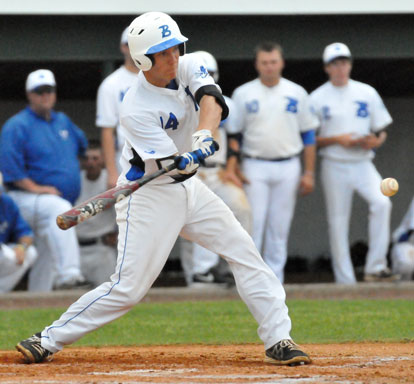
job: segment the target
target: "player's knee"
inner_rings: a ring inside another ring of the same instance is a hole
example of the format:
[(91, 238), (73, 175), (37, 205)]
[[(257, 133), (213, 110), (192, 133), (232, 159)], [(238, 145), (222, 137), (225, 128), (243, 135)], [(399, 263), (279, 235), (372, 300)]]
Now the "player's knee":
[(47, 215), (55, 217), (59, 214), (66, 211), (71, 209), (72, 205), (65, 199), (59, 196), (53, 195), (42, 195), (42, 199), (39, 199), (38, 208)]
[(59, 212), (64, 212), (71, 209), (72, 207), (72, 205), (68, 201), (61, 197), (58, 196), (57, 195), (54, 203), (56, 207), (57, 210), (59, 210)]
[(374, 213), (379, 212), (385, 212), (390, 213), (392, 208), (392, 204), (390, 199), (384, 196), (381, 196), (381, 198), (376, 200), (372, 203), (370, 207), (370, 211)]
[(396, 269), (398, 269), (398, 273), (402, 273), (407, 272), (412, 273), (414, 270), (414, 260), (410, 260), (410, 258), (408, 257), (401, 257), (393, 263)]
[(27, 262), (28, 266), (32, 266), (37, 258), (38, 256), (38, 254), (36, 248), (32, 245), (27, 248), (26, 255)]
[(143, 293), (141, 288), (137, 288), (134, 284), (130, 284), (126, 287), (127, 284), (119, 284), (114, 286), (114, 288), (117, 292), (117, 296), (120, 297), (120, 301), (122, 302), (122, 306), (127, 307), (132, 307), (138, 303), (142, 298), (144, 294)]

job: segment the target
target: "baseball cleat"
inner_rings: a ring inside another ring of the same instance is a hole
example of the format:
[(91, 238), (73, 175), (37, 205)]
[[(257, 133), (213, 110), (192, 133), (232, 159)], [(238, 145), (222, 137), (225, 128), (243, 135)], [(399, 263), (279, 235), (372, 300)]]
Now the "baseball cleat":
[(364, 277), (364, 281), (367, 282), (392, 282), (400, 280), (401, 276), (397, 274), (394, 274), (387, 268), (377, 273), (369, 274), (365, 274)]
[(311, 360), (309, 356), (299, 348), (299, 346), (289, 339), (284, 339), (275, 344), (274, 346), (266, 350), (266, 355), (265, 362), (277, 365), (284, 365), (295, 366), (299, 365), (310, 364)]
[(16, 349), (23, 354), (26, 363), (30, 364), (33, 363), (40, 363), (44, 361), (51, 361), (53, 357), (53, 353), (49, 351), (41, 346), (41, 332), (35, 334), (29, 338), (24, 340), (20, 342), (16, 345)]

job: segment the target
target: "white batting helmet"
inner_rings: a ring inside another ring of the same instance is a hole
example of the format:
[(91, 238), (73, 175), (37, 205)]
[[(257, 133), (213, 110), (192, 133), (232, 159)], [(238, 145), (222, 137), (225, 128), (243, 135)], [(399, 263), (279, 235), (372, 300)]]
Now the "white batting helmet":
[(143, 71), (147, 71), (151, 69), (152, 65), (152, 60), (146, 55), (154, 54), (175, 46), (185, 43), (188, 39), (182, 35), (176, 22), (167, 14), (160, 12), (148, 12), (134, 19), (129, 27), (128, 38), (128, 44), (131, 56), (134, 62), (139, 69)]
[(197, 54), (200, 57), (204, 63), (206, 68), (210, 74), (213, 78), (215, 82), (217, 82), (219, 77), (218, 65), (216, 60), (213, 55), (206, 51), (197, 51), (193, 53)]

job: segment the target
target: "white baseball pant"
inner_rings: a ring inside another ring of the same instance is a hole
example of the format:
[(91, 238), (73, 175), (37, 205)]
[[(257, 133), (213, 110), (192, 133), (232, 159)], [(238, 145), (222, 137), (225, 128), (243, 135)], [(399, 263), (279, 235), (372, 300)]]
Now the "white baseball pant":
[[(214, 168), (202, 168), (198, 171), (197, 175), (213, 192), (219, 196), (230, 209), (245, 230), (250, 234), (252, 225), (252, 219), (250, 207), (244, 191), (240, 188), (231, 183), (223, 182), (220, 177), (220, 172), (224, 171), (219, 167)], [(218, 264), (220, 256), (197, 244), (194, 244), (193, 255), (193, 270), (194, 274), (203, 274), (207, 272), (212, 268)]]
[(245, 184), (245, 190), (251, 207), (253, 219), (253, 239), (258, 250), (261, 251), (264, 259), (283, 284), (284, 278), (284, 269), (287, 258), (287, 246), (290, 227), (294, 212), (300, 177), (301, 167), (299, 157), (295, 157), (284, 161), (267, 161), (247, 158), (243, 160), (243, 172), (251, 184)]
[(25, 253), (25, 258), (23, 264), (19, 265), (16, 259), (15, 252), (13, 248), (16, 244), (1, 244), (0, 249), (0, 293), (4, 293), (12, 290), (20, 280), (26, 272), (33, 264), (37, 257), (37, 252), (35, 246), (29, 246)]
[(54, 283), (59, 285), (72, 279), (81, 277), (80, 265), (79, 248), (75, 230), (74, 227), (63, 232), (56, 224), (56, 217), (63, 212), (69, 210), (72, 206), (68, 201), (56, 195), (44, 194), (36, 194), (28, 192), (18, 191), (10, 191), (9, 194), (14, 200), (19, 207), (23, 217), (31, 227), (34, 233), (34, 241), (39, 256), (29, 272), (28, 287), (28, 291), (52, 291)]
[(354, 284), (356, 280), (350, 254), (349, 239), (349, 228), (352, 200), (354, 192), (358, 193), (369, 205), (369, 249), (365, 266), (364, 272), (368, 274), (376, 273), (385, 269), (387, 265), (386, 258), (390, 236), (390, 226), (391, 204), (390, 199), (380, 192), (381, 177), (371, 160), (359, 161), (339, 161), (323, 158), (321, 166), (321, 178), (325, 196), (333, 268), (336, 282), (342, 284)]
[(409, 242), (403, 242), (399, 243), (394, 243), (391, 254), (392, 263), (392, 267), (393, 273), (401, 275), (401, 279), (406, 281), (412, 280), (414, 272), (414, 245)]
[(238, 292), (259, 324), (258, 333), (267, 349), (282, 339), (289, 338), (291, 323), (285, 301), (285, 292), (282, 285), (262, 259), (250, 237), (224, 203), (199, 180), (193, 177), (182, 183), (161, 185), (148, 184), (117, 204), (117, 220), (119, 227), (118, 255), (117, 266), (110, 282), (106, 282), (83, 296), (70, 306), (64, 314), (50, 326), (42, 331), (42, 346), (50, 351), (55, 352), (72, 343), (88, 333), (118, 318), (127, 312), (142, 299), (161, 271), (179, 234), (223, 256), (230, 265), (235, 277)]

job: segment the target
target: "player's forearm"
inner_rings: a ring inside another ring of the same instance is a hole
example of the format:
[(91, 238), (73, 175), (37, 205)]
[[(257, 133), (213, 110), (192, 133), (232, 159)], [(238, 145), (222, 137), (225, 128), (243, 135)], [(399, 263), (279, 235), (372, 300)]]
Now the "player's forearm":
[(44, 186), (38, 184), (31, 179), (29, 178), (25, 178), (14, 182), (14, 185), (20, 189), (30, 192), (35, 193), (41, 193)]
[(338, 140), (338, 136), (332, 136), (330, 137), (318, 137), (316, 138), (316, 142), (318, 147), (324, 147), (332, 145), (336, 145), (339, 144)]
[(216, 101), (215, 97), (208, 95), (202, 97), (200, 104), (200, 112), (199, 125), (197, 129), (198, 130), (206, 129), (211, 131), (213, 136), (216, 132), (221, 121), (222, 109), (220, 105)]
[(314, 145), (308, 145), (306, 146), (305, 146), (303, 151), (303, 155), (304, 173), (307, 174), (314, 175), (315, 170), (316, 154), (316, 146)]
[(378, 136), (378, 143), (377, 147), (381, 147), (379, 146), (383, 145), (387, 138), (387, 132), (385, 131), (381, 131)]
[(114, 128), (107, 127), (103, 128), (102, 127), (101, 136), (102, 150), (104, 158), (105, 165), (108, 173), (111, 174), (117, 174), (118, 172), (115, 159), (116, 157), (115, 146), (114, 133)]
[(238, 160), (236, 156), (232, 156), (227, 159), (226, 167), (227, 171), (235, 173), (238, 166)]

